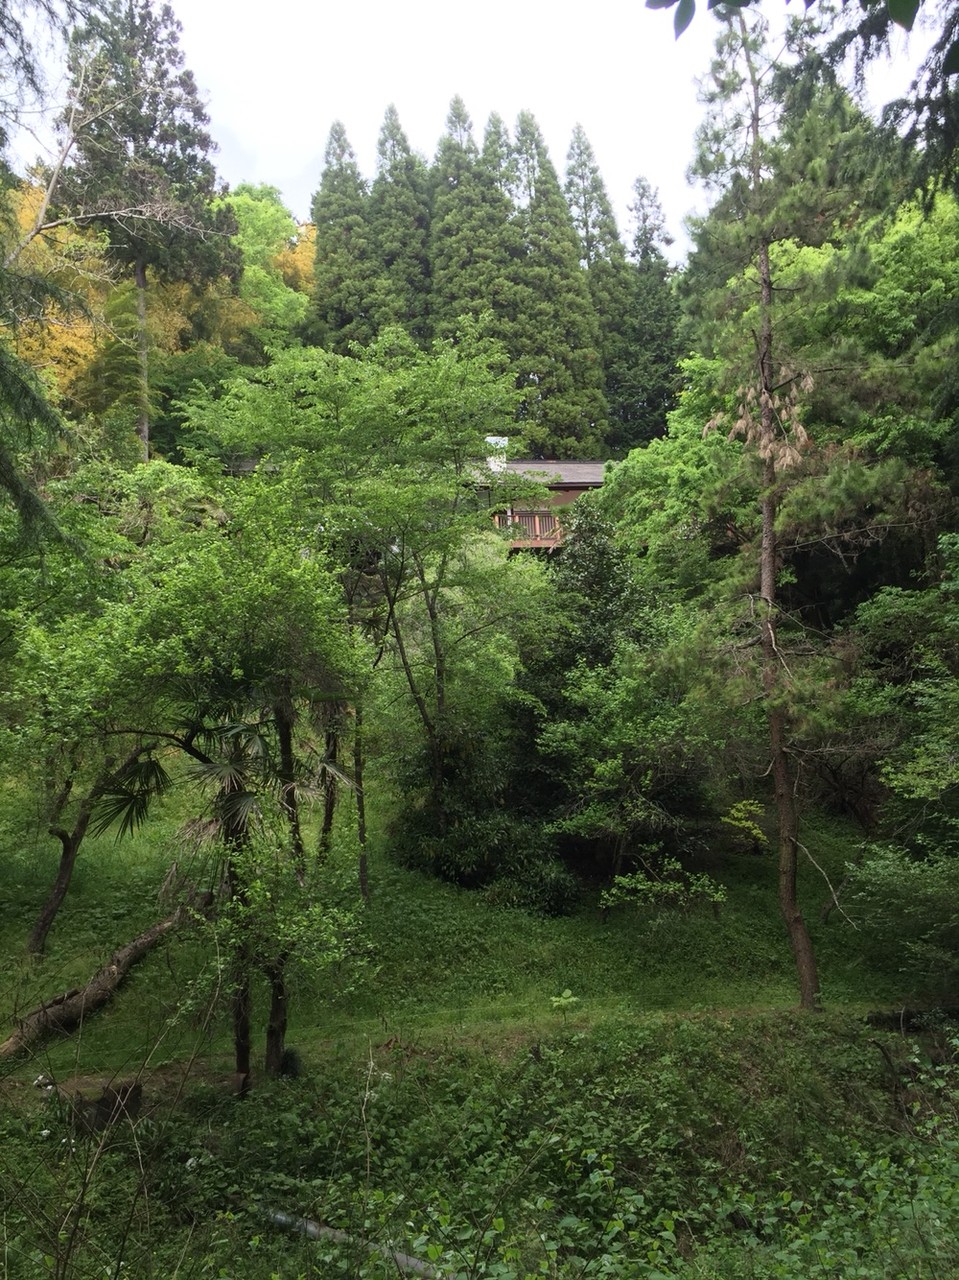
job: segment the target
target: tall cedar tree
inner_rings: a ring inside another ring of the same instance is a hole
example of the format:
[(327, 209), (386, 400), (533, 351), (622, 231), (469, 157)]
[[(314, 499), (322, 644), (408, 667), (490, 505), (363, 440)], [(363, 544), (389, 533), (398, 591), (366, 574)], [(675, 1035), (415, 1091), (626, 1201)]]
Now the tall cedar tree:
[(444, 338), (456, 335), (462, 318), (488, 315), (491, 335), (504, 338), (503, 319), (511, 309), (510, 267), (515, 254), (510, 247), (512, 205), (505, 183), (505, 157), (499, 139), (501, 121), (493, 117), (482, 157), (473, 138), (471, 121), (461, 98), (453, 98), (432, 171), (433, 209), (430, 243), (432, 279), (432, 324), (434, 336)]
[(179, 46), (180, 26), (169, 6), (154, 7), (150, 0), (107, 0), (102, 11), (74, 34), (70, 52), (71, 108), (61, 122), (67, 130), (78, 117), (85, 121), (72, 146), (72, 161), (61, 174), (56, 201), (63, 214), (82, 224), (102, 225), (109, 231), (109, 255), (132, 275), (137, 293), (137, 342), (140, 382), (137, 425), (144, 457), (149, 456), (150, 411), (147, 312), (148, 269), (164, 280), (198, 280), (236, 273), (238, 260), (227, 238), (235, 227), (226, 207), (214, 214), (210, 203), (216, 192), (216, 173), (210, 157), (215, 146), (206, 130), (208, 118)]
[(604, 183), (591, 146), (581, 126), (576, 125), (567, 159), (565, 193), (580, 243), (581, 258), (600, 328), (600, 344), (609, 414), (608, 448), (616, 455), (663, 433), (676, 375), (678, 310), (668, 283), (668, 267), (653, 238), (644, 239), (642, 249), (634, 244), (633, 263), (628, 261)]
[(307, 322), (307, 335), (318, 345), (340, 354), (347, 354), (353, 342), (368, 346), (377, 331), (372, 313), (373, 297), (377, 272), (376, 251), (370, 228), (370, 195), (342, 123), (336, 120), (331, 128), (324, 156), (324, 166), (319, 187), (312, 202), (312, 218), (316, 228), (315, 282), (312, 313)]
[(630, 302), (624, 334), (630, 355), (617, 383), (617, 413), (610, 445), (622, 451), (665, 434), (667, 414), (674, 405), (678, 384), (678, 362), (681, 354), (679, 302), (672, 284), (670, 267), (661, 247), (669, 244), (656, 191), (641, 175), (634, 183), (634, 202), (629, 206), (635, 223), (629, 254), (631, 261)]
[(536, 456), (564, 458), (598, 456), (604, 449), (608, 413), (603, 384), (599, 323), (580, 261), (580, 247), (573, 221), (537, 123), (530, 113), (524, 112), (518, 117), (514, 148), (516, 187), (515, 222), (522, 234), (523, 255), (516, 267), (519, 304), (507, 345), (517, 370), (517, 385), (523, 394), (519, 414), (528, 443)]
[(391, 105), (387, 108), (378, 142), (378, 171), (372, 187), (370, 203), (370, 227), (380, 271), (375, 282), (371, 310), (377, 333), (389, 325), (401, 325), (420, 343), (428, 338), (429, 272), (428, 250), (429, 224), (428, 178), (425, 165), (411, 150), (395, 107)]

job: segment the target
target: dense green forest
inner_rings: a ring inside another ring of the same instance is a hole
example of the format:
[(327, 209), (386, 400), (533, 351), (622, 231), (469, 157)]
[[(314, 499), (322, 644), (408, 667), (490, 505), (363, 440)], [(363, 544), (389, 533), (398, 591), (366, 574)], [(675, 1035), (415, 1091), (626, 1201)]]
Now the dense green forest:
[[(656, 191), (638, 174), (628, 227), (619, 227), (590, 141), (578, 126), (560, 171), (532, 114), (475, 125), (457, 97), (431, 160), (412, 150), (395, 107), (386, 108), (372, 181), (363, 175), (341, 122), (331, 127), (308, 225), (297, 225), (274, 186), (221, 184), (208, 120), (170, 8), (147, 0), (0, 0), (0, 325), (0, 1270), (11, 1277), (177, 1276), (692, 1277), (943, 1277), (959, 1270), (959, 1032), (959, 182), (959, 15), (927, 1), (937, 35), (909, 98), (870, 116), (847, 81), (920, 6), (893, 0), (835, 14), (816, 5), (775, 45), (759, 8), (734, 4), (708, 17), (718, 33), (690, 168), (711, 196), (677, 268)], [(606, 461), (605, 483), (562, 513), (563, 543), (549, 554), (515, 550), (505, 513), (547, 505), (546, 490), (498, 461), (501, 437), (514, 459)], [(16, 173), (9, 148), (27, 102), (46, 104), (40, 41), (56, 43), (70, 88), (50, 162)]]

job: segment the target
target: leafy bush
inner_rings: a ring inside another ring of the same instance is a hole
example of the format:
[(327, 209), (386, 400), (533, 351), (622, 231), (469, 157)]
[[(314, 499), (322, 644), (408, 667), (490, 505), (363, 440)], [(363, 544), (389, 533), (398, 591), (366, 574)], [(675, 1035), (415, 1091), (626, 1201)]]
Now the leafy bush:
[(894, 967), (910, 993), (940, 995), (954, 991), (959, 978), (959, 857), (936, 850), (916, 854), (894, 846), (873, 845), (859, 865), (849, 869), (848, 910), (860, 925), (864, 948), (876, 964)]
[(575, 908), (580, 886), (576, 879), (556, 857), (552, 845), (542, 826), (502, 809), (454, 817), (442, 838), (429, 830), (417, 831), (414, 822), (408, 818), (395, 849), (406, 866), (425, 871), (465, 888), (483, 888), (486, 900), (493, 904), (553, 916), (565, 914)]

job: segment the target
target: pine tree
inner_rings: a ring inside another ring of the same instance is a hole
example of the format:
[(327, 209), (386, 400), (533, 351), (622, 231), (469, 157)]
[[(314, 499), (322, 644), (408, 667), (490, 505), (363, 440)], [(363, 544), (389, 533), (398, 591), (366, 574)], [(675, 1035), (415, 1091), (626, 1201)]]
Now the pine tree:
[(109, 255), (132, 275), (137, 292), (140, 393), (137, 428), (145, 458), (149, 453), (149, 351), (146, 319), (148, 270), (163, 280), (200, 280), (238, 271), (238, 259), (229, 246), (228, 233), (235, 229), (227, 209), (214, 214), (210, 203), (216, 191), (216, 173), (210, 156), (215, 147), (206, 129), (208, 119), (179, 45), (180, 26), (168, 4), (155, 9), (150, 0), (107, 0), (101, 13), (74, 34), (70, 53), (71, 105), (61, 124), (65, 131), (82, 122), (71, 147), (72, 163), (61, 172), (55, 198), (63, 214), (80, 223), (105, 226), (109, 232)]
[(324, 156), (324, 165), (319, 188), (313, 199), (312, 216), (316, 229), (315, 288), (312, 312), (307, 322), (308, 336), (319, 345), (341, 354), (348, 353), (351, 343), (368, 344), (375, 335), (375, 322), (371, 312), (377, 266), (370, 226), (370, 200), (367, 185), (360, 174), (356, 158), (341, 122), (336, 120), (331, 128)]
[(603, 448), (607, 427), (607, 406), (603, 388), (599, 325), (581, 262), (580, 247), (574, 225), (538, 125), (528, 111), (518, 117), (514, 148), (516, 195), (515, 223), (522, 235), (522, 255), (515, 269), (518, 307), (506, 345), (518, 369), (517, 384), (523, 395), (519, 414), (527, 441), (539, 457), (596, 457)]
[(378, 172), (372, 187), (370, 203), (370, 228), (379, 270), (370, 309), (376, 332), (391, 324), (400, 324), (421, 343), (428, 336), (429, 268), (428, 250), (429, 228), (428, 176), (424, 164), (411, 150), (395, 107), (391, 104), (387, 109), (378, 142)]
[(752, 558), (758, 597), (750, 594), (750, 614), (755, 617), (758, 634), (759, 674), (778, 827), (778, 903), (794, 954), (803, 1008), (815, 1008), (820, 996), (814, 947), (798, 899), (799, 816), (797, 763), (793, 747), (798, 733), (796, 705), (800, 697), (794, 659), (784, 657), (787, 618), (782, 608), (783, 545), (780, 533), (780, 513), (808, 442), (795, 401), (802, 383), (783, 373), (775, 316), (772, 248), (777, 228), (776, 190), (768, 175), (776, 168), (779, 146), (774, 127), (780, 104), (773, 89), (773, 62), (766, 45), (767, 25), (760, 17), (749, 23), (740, 10), (725, 18), (704, 96), (711, 115), (699, 134), (700, 148), (695, 172), (739, 205), (743, 248), (743, 299), (750, 310), (748, 350), (743, 349), (743, 380), (734, 434), (745, 437), (746, 456), (758, 473), (759, 539)]

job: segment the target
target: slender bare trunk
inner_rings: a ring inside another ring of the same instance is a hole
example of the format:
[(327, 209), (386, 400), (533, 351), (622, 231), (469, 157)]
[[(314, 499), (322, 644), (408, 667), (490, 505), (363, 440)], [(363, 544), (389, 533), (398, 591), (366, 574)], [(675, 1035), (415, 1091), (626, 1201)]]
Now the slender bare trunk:
[(141, 442), (143, 461), (148, 461), (150, 456), (149, 354), (149, 343), (147, 323), (147, 303), (146, 294), (147, 284), (146, 265), (142, 258), (138, 258), (135, 263), (134, 275), (136, 292), (137, 326), (137, 347), (139, 374), (137, 422), (137, 433)]
[[(763, 461), (762, 474), (760, 572), (762, 679), (779, 834), (778, 902), (796, 963), (802, 1007), (812, 1009), (818, 1006), (819, 992), (817, 970), (812, 942), (798, 902), (798, 812), (795, 799), (796, 783), (788, 751), (790, 723), (784, 700), (788, 675), (778, 646), (777, 629), (778, 618), (777, 577), (779, 562), (776, 528), (779, 496), (778, 435), (774, 403), (773, 321), (772, 316), (773, 292), (769, 234), (763, 231), (758, 242), (756, 263), (760, 282), (760, 327), (757, 335), (760, 413), (759, 452)], [(741, 12), (737, 16), (751, 90), (751, 183), (756, 200), (762, 199), (762, 98), (760, 78), (750, 47), (746, 23)]]
[(338, 795), (338, 789), (335, 768), (338, 762), (339, 744), (339, 728), (336, 723), (327, 727), (325, 734), (325, 749), (326, 761), (331, 767), (326, 770), (323, 783), (323, 794), (324, 798), (322, 823), (318, 844), (318, 851), (321, 858), (325, 858), (329, 854)]
[[(408, 687), (425, 732), (429, 763), (430, 797), (436, 820), (438, 833), (442, 838), (447, 832), (447, 819), (444, 798), (444, 754), (440, 719), (441, 703), (437, 697), (437, 715), (431, 714), (423, 691), (417, 678), (406, 643), (405, 635), (396, 610), (396, 595), (392, 592), (388, 576), (385, 572), (382, 579), (385, 593), (389, 606), (389, 622)], [(442, 671), (436, 673), (438, 690), (442, 688)]]
[(363, 733), (364, 725), (362, 703), (358, 702), (356, 708), (353, 756), (354, 774), (354, 786), (357, 810), (357, 834), (359, 849), (358, 871), (360, 891), (364, 902), (370, 901), (370, 890), (367, 853), (367, 832), (364, 783), (365, 763)]
[[(231, 1011), (237, 1092), (241, 1096), (245, 1096), (249, 1090), (251, 1078), (252, 1033), (252, 1001), (251, 980), (252, 958), (245, 935), (245, 926), (241, 923), (235, 954), (232, 961), (232, 984)], [(223, 833), (227, 854), (226, 878), (230, 899), (244, 906), (248, 900), (245, 884), (235, 856), (247, 842), (248, 832), (244, 820), (225, 815)]]
[(762, 675), (779, 835), (778, 901), (797, 967), (802, 1007), (812, 1009), (818, 1007), (819, 991), (816, 962), (811, 938), (798, 902), (798, 814), (795, 797), (796, 782), (788, 753), (789, 718), (783, 702), (785, 668), (777, 640), (777, 585), (778, 553), (776, 525), (778, 506), (778, 480), (776, 458), (776, 425), (773, 407), (772, 316), (772, 285), (768, 241), (764, 238), (759, 245), (758, 260), (761, 288), (761, 325), (759, 339), (759, 356), (761, 420), (761, 451), (764, 459), (761, 510), (760, 594), (764, 605), (761, 622)]
[(296, 764), (293, 740), (293, 733), (295, 718), (291, 693), (287, 684), (274, 708), (279, 748), (279, 777), (281, 785), (281, 802), (290, 829), (292, 857), (298, 882), (301, 886), (305, 883), (306, 871), (306, 856), (299, 815), (296, 779)]

